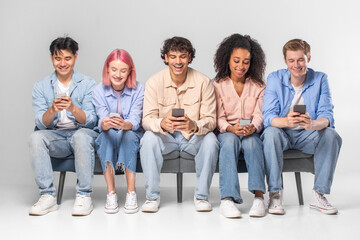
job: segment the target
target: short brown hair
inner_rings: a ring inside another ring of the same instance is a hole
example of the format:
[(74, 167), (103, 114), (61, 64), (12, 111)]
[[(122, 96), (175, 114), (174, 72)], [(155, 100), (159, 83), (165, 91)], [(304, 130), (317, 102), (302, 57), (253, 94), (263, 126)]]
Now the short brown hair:
[(293, 39), (289, 41), (283, 46), (283, 53), (285, 59), (286, 57), (287, 50), (292, 51), (302, 50), (307, 57), (309, 58), (310, 54), (310, 45), (305, 41), (301, 39)]
[(167, 66), (168, 64), (165, 60), (165, 55), (166, 55), (171, 51), (187, 52), (190, 54), (191, 58), (190, 63), (189, 61), (189, 65), (195, 57), (195, 52), (197, 51), (193, 47), (191, 43), (188, 39), (181, 37), (175, 36), (175, 37), (167, 39), (164, 42), (163, 47), (161, 50), (161, 57), (164, 61), (164, 62)]

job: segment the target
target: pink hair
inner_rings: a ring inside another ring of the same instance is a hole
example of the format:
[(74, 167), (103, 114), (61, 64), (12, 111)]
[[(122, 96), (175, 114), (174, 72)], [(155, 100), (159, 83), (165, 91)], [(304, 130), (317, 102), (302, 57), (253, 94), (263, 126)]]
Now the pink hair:
[(125, 63), (129, 66), (129, 70), (130, 72), (125, 83), (125, 85), (129, 88), (136, 88), (136, 72), (134, 64), (132, 59), (129, 53), (126, 51), (122, 49), (115, 49), (110, 53), (105, 62), (103, 70), (103, 79), (102, 81), (104, 85), (110, 85), (111, 83), (108, 72), (109, 66), (109, 65), (112, 61), (119, 60)]

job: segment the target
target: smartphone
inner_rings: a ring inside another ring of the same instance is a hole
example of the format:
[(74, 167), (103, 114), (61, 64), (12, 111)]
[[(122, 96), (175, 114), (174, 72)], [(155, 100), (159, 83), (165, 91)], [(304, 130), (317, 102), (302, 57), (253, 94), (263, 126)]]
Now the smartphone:
[(67, 96), (66, 93), (56, 93), (56, 97), (54, 98), (61, 98)]
[(175, 117), (184, 117), (184, 109), (179, 108), (175, 108), (173, 109), (172, 110), (172, 116)]
[(115, 118), (120, 118), (120, 114), (118, 113), (110, 113), (109, 116), (110, 118), (117, 117)]
[(305, 114), (306, 112), (306, 105), (294, 105), (293, 111), (296, 112), (300, 113), (301, 114)]
[(239, 125), (242, 126), (250, 125), (251, 124), (251, 120), (249, 119), (240, 119), (240, 121)]

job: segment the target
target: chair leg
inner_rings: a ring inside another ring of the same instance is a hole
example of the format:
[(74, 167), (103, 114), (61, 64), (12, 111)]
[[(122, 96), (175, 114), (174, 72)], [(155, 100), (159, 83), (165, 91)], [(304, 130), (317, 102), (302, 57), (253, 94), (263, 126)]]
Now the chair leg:
[(300, 172), (295, 172), (295, 176), (297, 188), (298, 193), (299, 205), (304, 205), (303, 199), (302, 186), (301, 181), (301, 177)]
[(182, 183), (183, 185), (183, 173), (177, 173), (177, 201), (178, 203), (182, 203), (182, 189), (183, 191), (182, 187), (183, 189)]
[(62, 200), (63, 191), (66, 174), (66, 171), (61, 171), (60, 173), (59, 182), (58, 189), (57, 200), (57, 204), (60, 205)]

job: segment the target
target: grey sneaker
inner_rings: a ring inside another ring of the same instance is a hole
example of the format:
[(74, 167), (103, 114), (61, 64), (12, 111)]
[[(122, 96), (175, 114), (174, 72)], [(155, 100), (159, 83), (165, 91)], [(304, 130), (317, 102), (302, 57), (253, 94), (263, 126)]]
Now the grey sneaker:
[(72, 215), (75, 216), (84, 216), (88, 215), (92, 212), (93, 208), (91, 197), (89, 196), (84, 195), (76, 194), (76, 198), (73, 206)]
[(285, 213), (285, 211), (282, 205), (282, 202), (281, 197), (279, 192), (270, 192), (269, 195), (269, 204), (268, 209), (269, 213), (274, 214), (280, 215), (284, 215)]
[(312, 200), (309, 207), (320, 211), (325, 214), (334, 214), (338, 213), (338, 210), (330, 204), (324, 195), (314, 190), (313, 189)]
[(124, 207), (124, 212), (128, 214), (135, 213), (138, 211), (137, 198), (136, 194), (133, 190), (132, 192), (126, 194), (126, 199)]
[(118, 212), (119, 210), (118, 205), (118, 201), (117, 194), (115, 192), (111, 191), (111, 192), (107, 194), (106, 202), (104, 211), (109, 214), (113, 214)]
[(144, 204), (142, 205), (142, 209), (141, 207), (142, 212), (146, 212), (153, 213), (158, 211), (160, 203), (160, 197), (159, 197), (155, 200), (146, 200)]
[(234, 201), (231, 199), (223, 199), (225, 200), (221, 200), (220, 207), (220, 212), (224, 217), (229, 218), (239, 218), (241, 217), (241, 213), (240, 211), (235, 205)]
[(39, 216), (44, 215), (50, 212), (58, 210), (58, 206), (56, 202), (56, 198), (54, 196), (47, 194), (42, 194), (39, 199), (31, 208), (29, 212), (29, 215), (34, 215)]
[(252, 217), (264, 217), (266, 213), (266, 207), (263, 199), (259, 197), (255, 197), (257, 198), (254, 198), (253, 204), (249, 212), (249, 216)]

